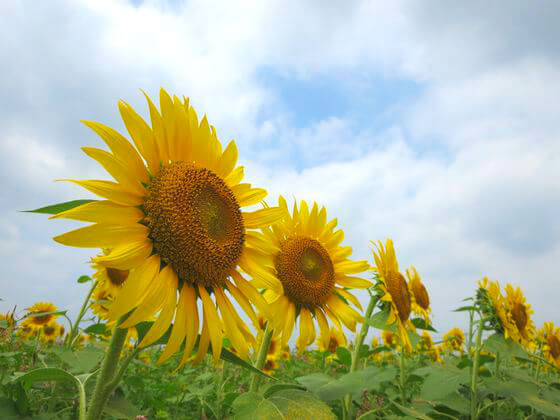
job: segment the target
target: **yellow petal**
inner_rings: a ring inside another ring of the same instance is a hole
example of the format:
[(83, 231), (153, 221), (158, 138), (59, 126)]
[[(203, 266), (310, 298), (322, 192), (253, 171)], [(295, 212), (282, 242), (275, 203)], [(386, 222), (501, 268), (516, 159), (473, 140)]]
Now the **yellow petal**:
[(69, 210), (51, 216), (50, 219), (61, 218), (97, 223), (114, 224), (134, 224), (144, 218), (144, 214), (138, 207), (124, 206), (120, 205), (107, 200), (101, 200), (87, 203)]
[(276, 241), (272, 242), (272, 241), (267, 240), (267, 238), (259, 232), (255, 231), (245, 231), (245, 237), (246, 245), (251, 248), (262, 251), (268, 255), (274, 255), (282, 250), (277, 244)]
[(165, 164), (169, 162), (169, 149), (167, 144), (166, 133), (166, 129), (164, 124), (163, 119), (157, 108), (148, 95), (143, 91), (145, 97), (148, 104), (150, 114), (151, 126), (156, 146), (160, 160)]
[(298, 354), (302, 354), (304, 349), (306, 348), (310, 337), (310, 330), (311, 316), (309, 312), (306, 308), (302, 307), (300, 311), (299, 318), (300, 333), (296, 343), (298, 350)]
[(353, 274), (361, 273), (369, 269), (369, 264), (364, 260), (358, 261), (344, 260), (346, 261), (339, 262), (334, 264), (335, 271), (338, 273)]
[(335, 277), (335, 282), (341, 286), (349, 288), (358, 288), (362, 289), (371, 287), (372, 283), (364, 279), (357, 277), (352, 276), (348, 276), (340, 274)]
[(341, 299), (334, 295), (331, 295), (327, 301), (327, 304), (329, 307), (349, 330), (355, 331), (356, 325), (356, 321), (362, 319), (361, 315), (354, 310), (348, 305), (344, 303)]
[(257, 308), (259, 312), (263, 313), (265, 317), (270, 318), (269, 306), (263, 297), (247, 280), (242, 277), (240, 273), (234, 270), (230, 273), (236, 285), (243, 295)]
[(175, 127), (175, 155), (171, 157), (176, 160), (190, 161), (192, 153), (192, 135), (190, 129), (188, 116), (186, 111), (177, 97), (174, 97), (174, 102), (173, 107)]
[[(205, 314), (204, 314), (202, 331), (200, 337), (198, 346), (198, 350), (193, 360), (193, 364), (198, 364), (203, 360), (207, 353), (210, 339), (209, 334), (208, 321)], [(185, 363), (182, 360), (181, 364)]]
[(318, 236), (319, 221), (318, 216), (318, 206), (316, 202), (314, 202), (312, 209), (309, 216), (307, 227), (307, 233), (310, 237), (314, 238)]
[(82, 147), (82, 150), (90, 157), (98, 162), (121, 186), (124, 191), (143, 196), (146, 192), (145, 188), (140, 183), (138, 179), (130, 172), (126, 166), (119, 161), (111, 154), (104, 150), (90, 147)]
[(251, 320), (255, 328), (258, 324), (257, 317), (249, 301), (245, 295), (230, 281), (226, 279), (226, 286), (229, 291), (240, 306)]
[(140, 115), (128, 104), (121, 100), (118, 104), (119, 111), (122, 119), (129, 133), (137, 148), (146, 161), (150, 171), (154, 176), (158, 174), (160, 166), (160, 160), (158, 155), (153, 132)]
[(216, 170), (216, 174), (222, 178), (227, 177), (235, 167), (238, 157), (238, 152), (236, 144), (233, 140), (228, 143), (226, 148), (220, 157), (218, 161)]
[(124, 225), (102, 224), (94, 224), (68, 232), (53, 238), (56, 242), (69, 246), (89, 248), (113, 248), (119, 245), (146, 240), (149, 232), (147, 227), (140, 224)]
[(295, 309), (296, 309), (294, 304), (290, 303), (288, 306), (286, 314), (285, 323), (283, 328), (282, 337), (282, 345), (283, 347), (287, 345), (293, 331), (295, 323)]
[(267, 226), (276, 222), (281, 219), (285, 215), (281, 208), (277, 207), (272, 207), (270, 208), (265, 208), (251, 212), (244, 212), (242, 213), (245, 229), (255, 229)]
[(236, 197), (241, 208), (242, 207), (248, 206), (259, 203), (265, 199), (267, 195), (267, 191), (261, 188), (252, 188), (248, 190), (241, 193)]
[(272, 324), (275, 330), (279, 331), (283, 331), (286, 324), (286, 320), (285, 316), (287, 313), (290, 305), (293, 306), (287, 297), (281, 294), (274, 303), (270, 305), (270, 317), (268, 318)]
[(133, 176), (141, 182), (147, 183), (149, 180), (148, 174), (145, 166), (141, 158), (135, 148), (130, 143), (128, 140), (115, 130), (103, 124), (91, 121), (81, 121), (87, 126), (100, 136), (110, 149), (118, 160), (123, 163)]
[(338, 293), (347, 300), (354, 304), (354, 305), (362, 311), (363, 311), (362, 305), (361, 304), (357, 297), (345, 290), (344, 289), (336, 288), (337, 293)]
[(178, 351), (185, 338), (186, 332), (187, 306), (187, 294), (186, 289), (190, 287), (185, 282), (181, 291), (179, 297), (175, 319), (173, 323), (173, 326), (170, 337), (157, 363), (160, 364), (167, 360)]
[(220, 288), (215, 288), (214, 291), (215, 298), (221, 314), (225, 329), (227, 338), (230, 340), (233, 346), (239, 354), (242, 359), (247, 359), (249, 350), (247, 344), (236, 323), (234, 312), (232, 312), (227, 302), (227, 298)]
[(222, 330), (221, 326), (222, 324), (217, 312), (216, 307), (207, 292), (205, 287), (198, 285), (198, 291), (203, 304), (205, 322), (208, 326), (212, 348), (214, 362), (217, 363), (220, 359), (222, 347)]
[(147, 289), (152, 285), (154, 279), (158, 273), (160, 268), (160, 257), (155, 254), (146, 259), (135, 269), (130, 272), (129, 276), (123, 285), (121, 291), (112, 303), (108, 315), (109, 319), (115, 320), (129, 312), (138, 305), (140, 297), (142, 297)]
[(322, 308), (327, 317), (341, 330), (342, 330), (342, 326), (340, 321), (337, 315), (330, 310), (326, 305), (323, 305)]
[[(224, 180), (225, 181), (227, 185), (231, 187), (240, 183), (244, 176), (244, 167), (242, 166), (238, 166), (232, 171), (230, 173)], [(244, 205), (240, 203), (241, 207), (242, 206)]]
[(99, 196), (110, 200), (121, 205), (136, 206), (143, 204), (144, 198), (139, 195), (124, 191), (118, 183), (108, 181), (96, 180), (77, 180), (63, 179), (62, 181), (71, 182), (78, 185)]
[(253, 281), (257, 287), (262, 288), (270, 289), (274, 291), (278, 294), (282, 294), (283, 289), (281, 283), (272, 272), (270, 268), (257, 263), (253, 257), (249, 256), (251, 249), (246, 247), (239, 262), (240, 267), (252, 277)]
[(317, 320), (320, 330), (320, 340), (323, 348), (328, 348), (330, 339), (330, 334), (328, 322), (321, 308), (317, 307), (315, 310), (315, 316)]
[(93, 258), (92, 261), (106, 267), (116, 268), (122, 270), (130, 270), (137, 267), (151, 255), (153, 247), (152, 242), (147, 240), (124, 244), (114, 247), (108, 255)]

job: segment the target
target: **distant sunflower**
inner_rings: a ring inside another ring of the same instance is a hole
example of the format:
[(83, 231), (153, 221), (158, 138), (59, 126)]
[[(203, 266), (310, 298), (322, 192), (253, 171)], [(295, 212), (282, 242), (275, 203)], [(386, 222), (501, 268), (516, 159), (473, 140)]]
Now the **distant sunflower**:
[(324, 346), (322, 341), (318, 339), (318, 345), (319, 351), (323, 352), (327, 352), (335, 354), (338, 347), (347, 347), (347, 342), (346, 337), (343, 332), (336, 327), (330, 327), (329, 341), (328, 346)]
[(507, 284), (505, 290), (506, 294), (505, 299), (507, 310), (507, 316), (509, 321), (509, 325), (514, 328), (508, 329), (508, 334), (516, 341), (526, 348), (532, 348), (536, 334), (536, 329), (533, 320), (530, 318), (533, 313), (531, 306), (527, 303), (522, 291), (518, 286), (515, 290), (511, 284)]
[(297, 341), (298, 350), (301, 351), (315, 341), (315, 318), (320, 329), (320, 337), (323, 347), (328, 347), (330, 334), (328, 318), (341, 330), (343, 325), (355, 332), (356, 323), (363, 318), (350, 304), (362, 310), (359, 300), (346, 289), (351, 288), (368, 288), (372, 284), (368, 281), (352, 275), (366, 271), (370, 267), (366, 261), (353, 261), (349, 259), (352, 252), (351, 247), (340, 246), (344, 236), (343, 230), (335, 230), (337, 219), (327, 222), (327, 213), (325, 207), (319, 208), (315, 202), (310, 210), (306, 201), (301, 201), (299, 208), (295, 202), (291, 214), (284, 198), (279, 196), (279, 205), (284, 217), (271, 228), (263, 228), (260, 233), (251, 233), (247, 235), (247, 242), (256, 263), (245, 265), (251, 272), (254, 284), (259, 288), (266, 289), (265, 296), (272, 307), (270, 320), (275, 332), (282, 335), (282, 343), (286, 344), (291, 336), (298, 316), (300, 330)]
[(113, 300), (113, 296), (109, 288), (103, 287), (103, 285), (98, 285), (94, 290), (92, 294), (90, 307), (93, 313), (98, 316), (102, 320), (107, 320), (109, 312), (109, 306)]
[(553, 322), (545, 322), (543, 327), (540, 331), (540, 336), (544, 343), (543, 349), (544, 355), (549, 362), (553, 364), (558, 368), (560, 368), (560, 328), (554, 326)]
[(58, 315), (51, 313), (57, 311), (57, 307), (53, 304), (49, 302), (38, 302), (33, 305), (27, 309), (26, 316), (22, 324), (31, 328), (34, 332), (38, 332), (46, 325), (53, 323), (58, 316)]
[[(182, 364), (188, 362), (200, 331), (199, 349), (193, 361), (200, 362), (211, 344), (215, 362), (220, 358), (224, 335), (232, 342), (243, 358), (248, 357), (249, 329), (230, 300), (230, 294), (255, 324), (256, 316), (251, 304), (264, 312), (268, 311), (266, 302), (253, 286), (239, 274), (238, 265), (251, 275), (251, 267), (259, 265), (246, 245), (253, 229), (265, 228), (283, 215), (279, 208), (266, 208), (250, 212), (242, 211), (242, 207), (258, 204), (266, 197), (267, 191), (241, 182), (244, 175), (243, 166), (237, 166), (237, 147), (233, 141), (223, 150), (214, 128), (204, 116), (200, 122), (188, 99), (171, 98), (163, 88), (160, 92), (160, 112), (147, 96), (151, 122), (151, 127), (125, 102), (119, 101), (120, 114), (135, 146), (116, 131), (102, 124), (89, 121), (83, 122), (100, 136), (111, 151), (88, 147), (83, 148), (84, 152), (103, 166), (116, 182), (92, 180), (68, 180), (105, 199), (85, 204), (54, 216), (94, 223), (53, 238), (63, 245), (110, 250), (107, 254), (93, 258), (93, 262), (107, 269), (120, 270), (106, 272), (109, 278), (127, 279), (110, 307), (108, 319), (115, 320), (133, 311), (120, 327), (127, 328), (158, 313), (157, 319), (138, 346), (144, 347), (160, 339), (175, 319), (169, 340), (158, 362), (163, 362), (183, 348)], [(197, 300), (202, 301), (202, 311), (199, 315)]]
[[(14, 326), (15, 321), (12, 313), (0, 313), (0, 320), (6, 321), (6, 325), (5, 329), (8, 329)], [(0, 327), (0, 332), (3, 328), (4, 330), (4, 327)]]
[(276, 370), (279, 368), (279, 364), (277, 360), (276, 356), (272, 356), (270, 355), (266, 357), (266, 360), (264, 365), (261, 370), (265, 373), (270, 375), (271, 374)]
[(443, 337), (443, 346), (450, 351), (458, 351), (462, 354), (464, 351), (465, 340), (465, 336), (463, 330), (459, 328), (455, 327), (448, 331)]
[(40, 340), (44, 343), (49, 344), (53, 344), (58, 336), (59, 328), (60, 328), (58, 323), (53, 322), (53, 323), (48, 324), (44, 325), (40, 332), (40, 336), (39, 334)]
[(382, 338), (384, 345), (385, 346), (398, 351), (400, 350), (400, 347), (398, 339), (394, 333), (390, 331), (385, 330), (383, 331), (382, 332)]
[(396, 324), (399, 338), (403, 347), (409, 351), (412, 350), (407, 328), (410, 323), (409, 319), (412, 309), (412, 300), (408, 285), (405, 278), (399, 271), (399, 267), (392, 240), (388, 238), (384, 247), (381, 241), (376, 244), (377, 252), (374, 251), (375, 269), (379, 279), (378, 286), (382, 293), (381, 302), (386, 302), (389, 306), (389, 317), (387, 321), (388, 325)]
[(441, 350), (440, 346), (433, 346), (429, 353), (428, 353), (432, 360), (433, 361), (437, 363), (443, 363), (443, 360), (441, 356)]
[(433, 340), (430, 333), (426, 331), (423, 331), (422, 335), (419, 340), (417, 346), (420, 351), (429, 352), (433, 350), (434, 346)]
[[(93, 268), (96, 270), (92, 277), (98, 281), (97, 290), (104, 289), (112, 296), (116, 296), (123, 286), (129, 275), (129, 270), (120, 270), (116, 268), (106, 267), (100, 264), (93, 264)], [(111, 253), (108, 251), (101, 254), (99, 257), (103, 257)]]
[(408, 284), (410, 289), (411, 305), (412, 312), (422, 317), (426, 323), (430, 324), (430, 315), (431, 311), (429, 294), (418, 273), (415, 267), (411, 266), (406, 272), (409, 281)]

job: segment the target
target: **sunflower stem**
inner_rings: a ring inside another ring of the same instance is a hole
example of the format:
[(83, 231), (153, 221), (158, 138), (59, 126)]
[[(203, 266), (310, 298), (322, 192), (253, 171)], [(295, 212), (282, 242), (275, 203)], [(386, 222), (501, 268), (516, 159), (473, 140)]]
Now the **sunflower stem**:
[(401, 403), (402, 405), (406, 405), (406, 392), (405, 388), (406, 382), (405, 357), (406, 349), (402, 346), (400, 354), (399, 364), (400, 374), (400, 383), (401, 399)]
[(101, 366), (101, 370), (97, 379), (94, 391), (85, 420), (100, 420), (108, 396), (107, 392), (108, 388), (115, 376), (115, 372), (117, 367), (122, 349), (127, 335), (128, 329), (118, 328), (123, 318), (121, 318), (114, 327), (111, 339)]
[[(353, 372), (357, 370), (359, 364), (360, 354), (360, 349), (365, 339), (369, 330), (369, 325), (367, 321), (371, 316), (374, 308), (378, 300), (377, 296), (370, 294), (370, 300), (368, 306), (364, 315), (365, 320), (362, 324), (359, 334), (356, 335), (354, 345), (351, 362), (350, 372)], [(349, 416), (351, 416), (352, 406), (352, 397), (349, 393), (345, 398), (343, 406), (344, 412)]]
[(474, 312), (472, 308), (469, 312), (469, 321), (468, 340), (467, 350), (470, 355), (472, 345), (473, 333)]
[(477, 420), (478, 416), (478, 396), (477, 392), (479, 364), (479, 359), (481, 347), (482, 334), (484, 327), (485, 318), (480, 316), (477, 332), (476, 341), (476, 346), (474, 350), (474, 358), (472, 367), (471, 386), (471, 420)]
[[(264, 365), (266, 361), (266, 357), (269, 349), (273, 333), (273, 329), (270, 326), (270, 322), (267, 322), (261, 343), (254, 366), (257, 369), (261, 370)], [(260, 377), (257, 373), (253, 373), (253, 374), (249, 390), (251, 392), (256, 392), (256, 391)]]
[(99, 281), (95, 280), (92, 285), (83, 303), (79, 313), (74, 323), (71, 323), (69, 319), (71, 329), (66, 339), (66, 343), (69, 348), (73, 345), (73, 341), (79, 329), (79, 325), (82, 319), (86, 313), (89, 307), (89, 302), (90, 298), (94, 291)]

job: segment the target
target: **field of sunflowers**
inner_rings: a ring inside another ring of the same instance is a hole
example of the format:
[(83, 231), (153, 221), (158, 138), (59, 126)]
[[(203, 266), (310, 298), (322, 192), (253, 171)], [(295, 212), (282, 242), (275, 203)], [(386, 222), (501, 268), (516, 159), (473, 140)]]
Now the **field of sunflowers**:
[[(560, 418), (560, 328), (549, 322), (540, 327), (532, 322), (533, 311), (521, 289), (486, 278), (473, 280), (471, 293), (456, 307), (465, 317), (466, 330), (440, 331), (432, 318), (429, 287), (415, 267), (400, 268), (393, 240), (374, 241), (370, 260), (355, 260), (336, 221), (323, 206), (303, 200), (289, 203), (284, 197), (267, 197), (267, 191), (244, 181), (244, 167), (237, 165), (238, 151), (233, 140), (223, 147), (205, 116), (200, 120), (187, 98), (172, 97), (162, 88), (158, 106), (146, 95), (150, 121), (146, 121), (123, 100), (117, 105), (130, 139), (102, 123), (84, 121), (102, 140), (107, 148), (83, 147), (84, 153), (99, 163), (114, 180), (67, 180), (98, 196), (99, 200), (80, 199), (39, 208), (30, 212), (87, 223), (53, 239), (62, 245), (92, 249), (91, 272), (76, 280), (84, 289), (83, 305), (75, 318), (54, 302), (41, 302), (0, 315), (0, 420), (31, 419), (97, 420), (102, 419), (354, 419), (531, 420)], [(361, 302), (354, 294), (357, 289), (368, 291), (369, 302)]]

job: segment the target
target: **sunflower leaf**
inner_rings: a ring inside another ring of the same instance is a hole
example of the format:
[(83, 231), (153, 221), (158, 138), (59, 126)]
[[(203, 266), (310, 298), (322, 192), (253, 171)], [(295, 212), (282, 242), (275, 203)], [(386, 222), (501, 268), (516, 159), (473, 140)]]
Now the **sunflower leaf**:
[(26, 318), (32, 317), (32, 318), (45, 316), (48, 315), (64, 315), (68, 312), (65, 310), (61, 311), (43, 312), (38, 312), (30, 313), (26, 315)]
[(376, 313), (369, 318), (365, 320), (369, 325), (380, 330), (390, 331), (394, 333), (397, 331), (395, 323), (388, 325), (387, 322), (390, 314), (389, 310), (385, 309)]
[(232, 363), (265, 377), (269, 379), (278, 380), (273, 377), (268, 375), (237, 356), (235, 354), (224, 348), (223, 347), (220, 356), (222, 360)]
[(418, 329), (431, 331), (437, 333), (437, 331), (432, 325), (427, 323), (423, 318), (415, 318), (411, 320), (411, 321), (416, 328)]
[(88, 282), (92, 280), (91, 277), (90, 277), (86, 275), (81, 275), (77, 280), (78, 283), (84, 283)]
[(21, 212), (48, 214), (57, 214), (74, 208), (84, 204), (99, 200), (81, 199), (79, 200), (74, 200), (66, 202), (51, 205), (36, 209), (32, 210), (25, 210)]

